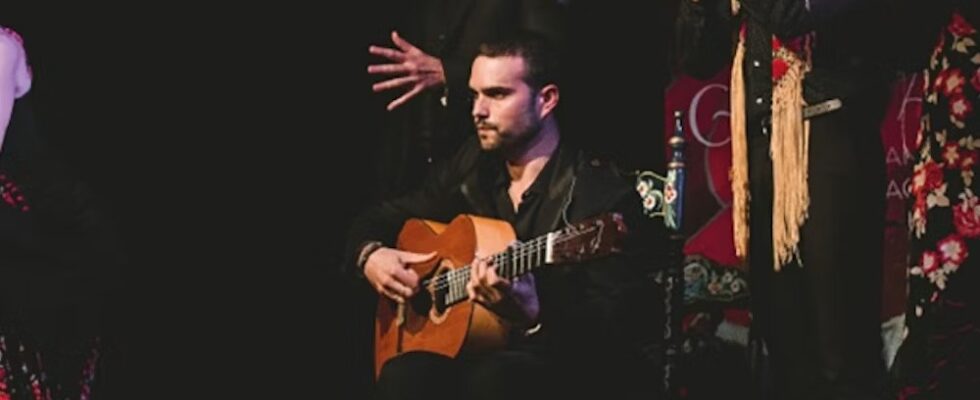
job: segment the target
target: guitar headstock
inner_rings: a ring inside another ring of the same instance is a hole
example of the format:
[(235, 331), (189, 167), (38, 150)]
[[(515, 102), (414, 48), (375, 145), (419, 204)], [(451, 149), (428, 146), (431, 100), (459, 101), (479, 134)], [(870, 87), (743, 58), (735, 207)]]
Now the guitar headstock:
[(551, 262), (556, 263), (578, 262), (621, 252), (624, 239), (628, 231), (627, 227), (620, 213), (606, 213), (574, 224), (556, 232), (551, 254)]

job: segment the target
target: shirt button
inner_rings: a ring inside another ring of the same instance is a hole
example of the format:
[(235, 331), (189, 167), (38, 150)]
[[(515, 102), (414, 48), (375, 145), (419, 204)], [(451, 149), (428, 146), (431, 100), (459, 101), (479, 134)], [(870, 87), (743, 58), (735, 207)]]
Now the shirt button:
[(764, 101), (765, 100), (761, 97), (758, 97), (755, 99), (755, 103), (759, 105), (762, 105)]
[(753, 60), (752, 65), (754, 66), (752, 67), (758, 68), (762, 65), (761, 64), (758, 60)]

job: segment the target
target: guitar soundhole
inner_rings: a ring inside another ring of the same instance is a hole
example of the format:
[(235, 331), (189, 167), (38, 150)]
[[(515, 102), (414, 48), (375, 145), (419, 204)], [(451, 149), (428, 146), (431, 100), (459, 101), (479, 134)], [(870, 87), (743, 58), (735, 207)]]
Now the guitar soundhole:
[(439, 267), (435, 270), (428, 291), (431, 308), (429, 313), (429, 317), (431, 321), (438, 324), (445, 320), (446, 314), (453, 303), (449, 296), (452, 291), (450, 284), (450, 275), (448, 275), (453, 269), (450, 261), (445, 259), (440, 262)]
[(415, 315), (428, 315), (430, 309), (432, 305), (432, 298), (427, 295), (426, 291), (419, 291), (419, 292), (410, 299), (409, 298), (409, 303), (412, 310)]

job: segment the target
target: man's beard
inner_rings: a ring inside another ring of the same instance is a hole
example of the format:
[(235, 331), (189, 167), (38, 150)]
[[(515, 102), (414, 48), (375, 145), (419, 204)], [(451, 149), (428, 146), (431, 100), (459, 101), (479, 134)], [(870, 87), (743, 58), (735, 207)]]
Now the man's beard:
[[(485, 122), (477, 122), (476, 127), (477, 133), (480, 137), (480, 142), (482, 149), (486, 151), (507, 152), (511, 152), (523, 147), (533, 140), (538, 134), (542, 124), (529, 117), (527, 123), (523, 124), (525, 128), (518, 133), (508, 134), (502, 134), (498, 126)], [(484, 133), (480, 129), (491, 130), (496, 133), (493, 137), (489, 137), (485, 141), (483, 137)]]
[(481, 148), (486, 151), (497, 151), (502, 145), (503, 141), (499, 131), (496, 127), (489, 124), (481, 124), (477, 126), (477, 133), (479, 137)]

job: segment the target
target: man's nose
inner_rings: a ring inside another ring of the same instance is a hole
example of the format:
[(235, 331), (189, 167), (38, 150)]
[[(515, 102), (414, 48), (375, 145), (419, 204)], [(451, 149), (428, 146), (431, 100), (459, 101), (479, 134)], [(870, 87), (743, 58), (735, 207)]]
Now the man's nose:
[(473, 101), (472, 115), (477, 119), (485, 119), (488, 115), (488, 109), (486, 106), (484, 101), (480, 98), (476, 96)]

